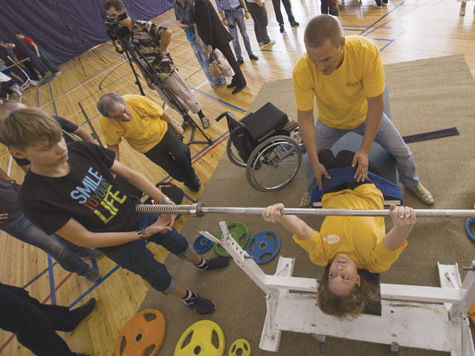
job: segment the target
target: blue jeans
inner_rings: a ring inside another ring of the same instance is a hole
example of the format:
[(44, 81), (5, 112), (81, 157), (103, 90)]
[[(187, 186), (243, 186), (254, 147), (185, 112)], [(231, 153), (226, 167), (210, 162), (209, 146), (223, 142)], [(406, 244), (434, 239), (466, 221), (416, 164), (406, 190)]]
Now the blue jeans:
[(224, 77), (220, 76), (215, 78), (210, 75), (209, 70), (209, 53), (205, 53), (195, 36), (194, 40), (189, 40), (189, 42), (195, 55), (212, 88), (216, 88), (223, 85), (226, 81)]
[[(418, 185), (419, 181), (412, 152), (405, 142), (397, 129), (391, 121), (389, 100), (386, 88), (385, 91), (385, 108), (379, 129), (374, 140), (393, 156), (395, 160), (400, 182), (407, 187), (412, 187)], [(331, 128), (323, 124), (317, 119), (315, 126), (316, 138), (318, 150), (329, 149), (344, 135), (349, 132), (354, 132), (364, 136), (365, 123), (352, 130), (343, 130)], [(316, 186), (316, 182), (308, 154), (305, 154), (304, 162), (305, 162), (307, 177), (307, 192), (311, 194)]]
[[(125, 244), (111, 247), (99, 248), (105, 255), (114, 261), (120, 266), (140, 276), (149, 283), (154, 288), (166, 294), (173, 292), (176, 287), (176, 281), (168, 272), (166, 266), (155, 259), (151, 251), (147, 249), (145, 240), (137, 240)], [(192, 248), (186, 239), (172, 227), (172, 231), (156, 234), (146, 240), (148, 240), (164, 247), (171, 252), (178, 256), (183, 258), (187, 256), (192, 252)], [(156, 218), (151, 218), (151, 216), (144, 215), (142, 221), (138, 228), (143, 228), (154, 222)]]
[(249, 56), (253, 54), (248, 34), (247, 34), (244, 16), (244, 13), (241, 8), (240, 10), (230, 13), (232, 12), (225, 11), (225, 17), (228, 23), (228, 27), (229, 31), (233, 38), (233, 45), (237, 59), (242, 60), (241, 48), (239, 42), (237, 31), (238, 26), (243, 39), (246, 50)]
[(72, 272), (82, 275), (90, 270), (90, 266), (83, 261), (81, 257), (87, 257), (91, 254), (91, 249), (80, 247), (75, 245), (64, 239), (54, 234), (48, 235), (23, 215), (21, 217), (6, 225), (0, 225), (0, 229), (12, 236), (24, 242), (35, 246), (41, 249), (56, 259), (61, 266), (66, 270)]

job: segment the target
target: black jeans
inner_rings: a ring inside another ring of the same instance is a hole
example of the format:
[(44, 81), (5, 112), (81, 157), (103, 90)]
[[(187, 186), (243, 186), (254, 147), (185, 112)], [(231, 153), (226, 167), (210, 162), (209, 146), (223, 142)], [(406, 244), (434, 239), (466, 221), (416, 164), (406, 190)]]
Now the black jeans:
[(290, 1), (288, 0), (272, 0), (272, 2), (274, 9), (276, 18), (278, 23), (282, 26), (284, 23), (283, 17), (280, 8), (280, 2), (282, 1), (283, 4), (288, 17), (289, 23), (292, 24), (296, 21), (292, 13)]
[(0, 327), (5, 330), (15, 333), (19, 342), (30, 350), (35, 354), (41, 356), (68, 356), (72, 354), (67, 344), (56, 332), (56, 330), (65, 331), (72, 331), (76, 324), (71, 312), (65, 307), (61, 306), (41, 304), (39, 301), (29, 296), (26, 290), (8, 285), (0, 284)]
[(181, 141), (170, 126), (168, 124), (167, 130), (163, 138), (158, 144), (145, 154), (149, 159), (164, 169), (170, 176), (179, 181), (187, 184), (192, 183), (196, 174), (192, 166), (191, 155), (189, 147)]
[(232, 81), (237, 87), (244, 86), (247, 84), (247, 83), (233, 52), (232, 51), (229, 45), (229, 43), (215, 47), (217, 48), (222, 52), (224, 56), (227, 60), (235, 73), (232, 79)]
[(264, 2), (262, 7), (260, 7), (255, 3), (247, 2), (247, 6), (250, 13), (253, 19), (256, 38), (258, 43), (266, 43), (271, 42), (267, 31), (268, 20), (266, 8)]

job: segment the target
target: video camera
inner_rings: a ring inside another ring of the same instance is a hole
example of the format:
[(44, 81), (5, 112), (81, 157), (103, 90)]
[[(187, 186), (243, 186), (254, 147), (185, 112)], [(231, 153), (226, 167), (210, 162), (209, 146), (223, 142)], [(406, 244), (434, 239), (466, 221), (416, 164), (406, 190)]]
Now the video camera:
[(125, 43), (128, 43), (131, 31), (125, 26), (120, 26), (120, 21), (121, 21), (128, 17), (126, 13), (120, 13), (116, 19), (106, 14), (104, 16), (105, 21), (104, 22), (106, 29), (107, 34), (111, 40), (115, 41), (117, 40), (121, 40)]

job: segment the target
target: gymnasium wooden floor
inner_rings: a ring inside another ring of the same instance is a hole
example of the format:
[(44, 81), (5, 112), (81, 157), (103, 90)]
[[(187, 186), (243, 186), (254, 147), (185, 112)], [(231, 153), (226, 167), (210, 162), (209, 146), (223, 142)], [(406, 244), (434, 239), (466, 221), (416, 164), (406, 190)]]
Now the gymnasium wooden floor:
[[(66, 305), (82, 304), (89, 297), (98, 298), (97, 310), (71, 334), (61, 333), (74, 351), (97, 355), (112, 355), (119, 332), (136, 311), (149, 287), (141, 278), (118, 268), (105, 257), (97, 262), (104, 278), (98, 283), (94, 284), (67, 272), (48, 258), (45, 253), (1, 233), (0, 266), (0, 282), (26, 287), (31, 295), (42, 301)], [(471, 70), (475, 75), (475, 40), (473, 3), (468, 3), (466, 17), (458, 16), (458, 3), (454, 0), (390, 0), (389, 7), (375, 8), (373, 0), (363, 0), (362, 6), (356, 1), (346, 0), (346, 6), (340, 9), (340, 16), (346, 34), (360, 34), (373, 40), (381, 50), (384, 64), (463, 53)], [(264, 82), (292, 77), (293, 66), (305, 50), (302, 39), (305, 26), (309, 19), (320, 13), (320, 2), (313, 0), (292, 0), (293, 13), (302, 26), (292, 31), (286, 21), (286, 35), (280, 34), (270, 1), (267, 2), (270, 37), (276, 41), (274, 47), (259, 51), (255, 38), (251, 19), (247, 21), (248, 34), (259, 60), (251, 63), (246, 55), (243, 70), (248, 82), (247, 88), (233, 97), (225, 87), (215, 90), (211, 89), (195, 58), (182, 30), (172, 24), (174, 17), (172, 10), (153, 20), (168, 27), (174, 32), (169, 50), (182, 75), (193, 88), (208, 117), (214, 118), (224, 111), (230, 111), (237, 119), (243, 116)], [(26, 91), (21, 101), (32, 107), (40, 107), (50, 113), (56, 113), (78, 124), (85, 124), (85, 118), (79, 107), (79, 102), (95, 128), (99, 131), (95, 103), (102, 93), (113, 91), (123, 94), (139, 92), (126, 60), (115, 52), (110, 44), (105, 43), (60, 66), (62, 75), (38, 89), (32, 88)], [(191, 145), (195, 169), (204, 184), (208, 181), (224, 152), (227, 138), (227, 130), (224, 120), (218, 124), (214, 122), (206, 132), (213, 140), (213, 145)], [(155, 183), (167, 178), (164, 172), (124, 144), (121, 148), (122, 161), (143, 173)], [(0, 331), (0, 354), (5, 355), (32, 355), (9, 333)], [(0, 166), (6, 171), (10, 168), (9, 156), (4, 146), (0, 148)], [(13, 162), (10, 175), (21, 183), (23, 174)], [(147, 95), (161, 102), (154, 92), (146, 88)], [(181, 117), (169, 110), (172, 116), (181, 123)], [(163, 253), (152, 247), (153, 251), (163, 259)], [(185, 191), (195, 199), (200, 195)], [(182, 218), (177, 224), (179, 228), (184, 223)]]

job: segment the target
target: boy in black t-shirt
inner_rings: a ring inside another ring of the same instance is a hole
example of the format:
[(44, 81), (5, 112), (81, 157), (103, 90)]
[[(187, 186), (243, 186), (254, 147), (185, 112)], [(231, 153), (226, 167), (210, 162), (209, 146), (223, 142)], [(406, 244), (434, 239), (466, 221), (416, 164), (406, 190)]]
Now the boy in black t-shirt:
[(114, 159), (115, 155), (112, 151), (90, 143), (77, 141), (66, 145), (61, 135), (61, 126), (50, 116), (39, 109), (23, 109), (13, 112), (0, 123), (0, 142), (8, 146), (12, 154), (18, 158), (27, 158), (31, 163), (31, 167), (25, 178), (20, 194), (20, 203), (26, 216), (47, 233), (55, 233), (79, 246), (100, 248), (103, 253), (122, 267), (140, 275), (157, 290), (182, 298), (185, 304), (202, 314), (212, 313), (216, 307), (211, 301), (181, 287), (169, 273), (164, 265), (155, 260), (152, 254), (145, 246), (145, 238), (163, 246), (173, 253), (186, 259), (202, 270), (222, 268), (229, 264), (229, 258), (204, 259), (197, 255), (185, 238), (172, 227), (176, 216), (169, 214), (163, 214), (151, 225), (139, 231), (140, 216), (135, 212), (135, 206), (138, 202), (121, 192), (111, 173), (121, 176), (161, 204), (175, 204), (142, 175)]

